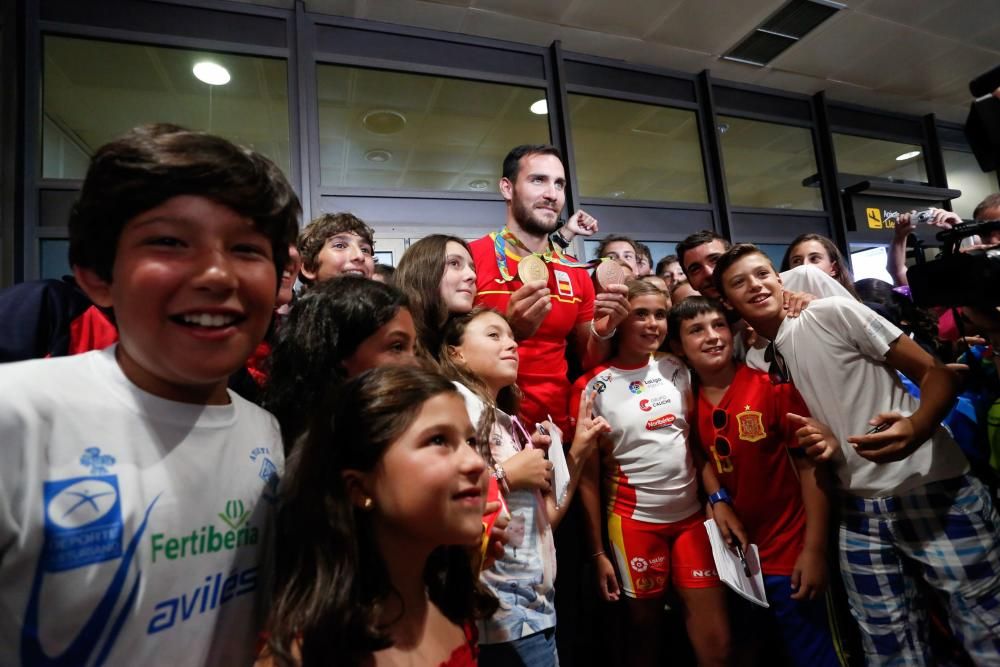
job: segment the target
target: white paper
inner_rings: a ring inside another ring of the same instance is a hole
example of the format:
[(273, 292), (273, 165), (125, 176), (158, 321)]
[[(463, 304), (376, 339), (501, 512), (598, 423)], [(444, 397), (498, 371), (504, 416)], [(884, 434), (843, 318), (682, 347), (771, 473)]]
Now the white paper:
[[(570, 484), (570, 475), (561, 438), (561, 430), (553, 425), (552, 428), (545, 428), (544, 432), (550, 436), (551, 440), (547, 453), (547, 458), (553, 465), (553, 476), (552, 487), (557, 506), (561, 506), (565, 499)], [(542, 424), (536, 424), (537, 427), (542, 428)]]
[(721, 580), (735, 592), (748, 600), (765, 608), (769, 607), (766, 597), (757, 546), (751, 543), (744, 554), (751, 576), (746, 575), (741, 561), (735, 550), (730, 549), (723, 537), (719, 528), (714, 519), (709, 519), (703, 522), (708, 533), (718, 574)]

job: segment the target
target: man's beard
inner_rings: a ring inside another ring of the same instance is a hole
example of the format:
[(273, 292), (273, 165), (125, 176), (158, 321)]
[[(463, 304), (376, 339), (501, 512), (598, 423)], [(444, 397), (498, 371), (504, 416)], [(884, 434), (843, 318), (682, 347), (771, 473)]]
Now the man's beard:
[(514, 219), (523, 230), (529, 234), (537, 236), (547, 235), (554, 231), (558, 225), (558, 215), (555, 216), (551, 222), (547, 222), (536, 216), (533, 209), (523, 205), (522, 202), (515, 197), (512, 202), (512, 213)]

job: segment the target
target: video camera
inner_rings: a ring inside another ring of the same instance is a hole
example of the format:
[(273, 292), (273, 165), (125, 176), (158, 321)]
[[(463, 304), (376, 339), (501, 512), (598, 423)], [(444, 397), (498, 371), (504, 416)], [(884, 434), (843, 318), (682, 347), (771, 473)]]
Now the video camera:
[[(978, 247), (979, 240), (972, 237), (984, 237), (989, 233), (1000, 229), (1000, 220), (966, 221), (936, 235), (942, 246), (941, 254), (932, 261), (920, 263), (908, 270), (907, 276), (914, 302), (921, 306), (980, 306), (990, 308), (1000, 305), (1000, 244), (989, 247)], [(996, 169), (1000, 164), (1000, 65), (986, 72), (969, 83), (970, 92), (974, 98), (965, 127), (965, 134), (981, 168), (985, 171)], [(966, 251), (961, 250), (972, 241), (972, 248)]]
[(915, 265), (907, 271), (907, 277), (914, 302), (920, 306), (980, 306), (991, 307), (1000, 305), (1000, 244), (985, 248), (975, 247), (967, 251), (961, 251), (963, 240), (985, 235), (1000, 229), (1000, 220), (966, 221), (936, 235), (942, 246), (942, 253), (934, 260)]

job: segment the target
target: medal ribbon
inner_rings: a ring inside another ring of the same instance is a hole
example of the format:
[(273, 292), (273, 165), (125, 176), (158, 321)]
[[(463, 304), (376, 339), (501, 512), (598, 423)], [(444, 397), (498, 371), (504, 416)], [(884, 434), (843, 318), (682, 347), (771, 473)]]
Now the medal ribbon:
[[(514, 280), (507, 267), (506, 258), (506, 250), (508, 242), (514, 245), (521, 245), (520, 241), (505, 226), (500, 232), (491, 232), (490, 236), (493, 241), (495, 258), (501, 278), (495, 281), (499, 283), (509, 282)], [(555, 264), (576, 268), (592, 268), (598, 265), (604, 258), (586, 262), (580, 262), (569, 259), (560, 249), (553, 247), (550, 241), (548, 251), (541, 253), (531, 253), (543, 259), (546, 263)]]

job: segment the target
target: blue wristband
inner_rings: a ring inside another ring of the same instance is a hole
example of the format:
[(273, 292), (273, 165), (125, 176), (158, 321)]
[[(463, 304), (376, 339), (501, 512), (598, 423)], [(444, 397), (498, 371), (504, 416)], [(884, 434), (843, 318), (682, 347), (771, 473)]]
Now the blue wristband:
[(709, 503), (713, 506), (720, 502), (724, 502), (732, 506), (732, 499), (728, 492), (724, 487), (720, 487), (718, 491), (710, 495), (709, 496)]

